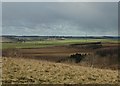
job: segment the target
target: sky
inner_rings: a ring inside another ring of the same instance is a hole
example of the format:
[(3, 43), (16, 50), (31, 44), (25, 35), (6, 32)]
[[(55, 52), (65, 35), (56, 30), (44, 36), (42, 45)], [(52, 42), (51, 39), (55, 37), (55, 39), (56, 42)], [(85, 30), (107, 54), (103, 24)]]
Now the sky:
[(89, 36), (117, 36), (118, 34), (118, 3), (116, 2), (3, 2), (2, 5), (2, 35), (28, 35), (51, 36), (51, 35), (58, 36), (85, 36), (86, 34)]
[(3, 2), (118, 2), (120, 0), (0, 0)]

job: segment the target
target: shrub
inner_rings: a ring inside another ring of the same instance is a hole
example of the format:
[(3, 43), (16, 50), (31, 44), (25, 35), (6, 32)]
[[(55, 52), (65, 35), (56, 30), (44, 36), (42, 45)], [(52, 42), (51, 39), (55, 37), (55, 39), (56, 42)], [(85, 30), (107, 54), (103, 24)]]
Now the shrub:
[(83, 60), (86, 55), (87, 54), (81, 54), (75, 53), (77, 54), (70, 55), (69, 57), (63, 58), (57, 61), (58, 62), (69, 62), (78, 63)]
[(84, 55), (76, 53), (77, 54), (74, 54), (69, 57), (71, 61), (72, 60), (76, 62), (74, 63), (79, 63), (84, 57)]

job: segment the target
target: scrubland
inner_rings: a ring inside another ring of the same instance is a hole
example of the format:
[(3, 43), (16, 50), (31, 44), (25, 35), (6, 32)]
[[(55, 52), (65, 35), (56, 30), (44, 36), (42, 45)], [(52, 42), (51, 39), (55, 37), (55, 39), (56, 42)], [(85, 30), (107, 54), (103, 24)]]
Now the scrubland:
[(89, 67), (85, 67), (73, 65), (60, 63), (56, 63), (52, 62), (38, 60), (32, 59), (25, 58), (27, 59), (21, 58), (15, 58), (7, 57), (3, 57), (2, 74), (2, 80), (3, 84), (24, 84), (22, 83), (27, 84), (117, 84), (118, 82), (118, 71), (116, 70), (100, 69)]

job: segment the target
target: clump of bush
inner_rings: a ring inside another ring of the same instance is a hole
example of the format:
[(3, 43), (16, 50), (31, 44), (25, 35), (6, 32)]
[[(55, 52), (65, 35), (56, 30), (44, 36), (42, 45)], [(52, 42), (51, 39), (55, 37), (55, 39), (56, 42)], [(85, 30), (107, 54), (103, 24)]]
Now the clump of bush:
[(75, 63), (79, 63), (83, 58), (84, 60), (84, 58), (86, 54), (83, 55), (81, 54), (76, 53), (76, 54), (71, 55), (69, 58), (69, 60), (75, 61)]
[(57, 61), (58, 62), (68, 62), (79, 63), (80, 62), (85, 58), (86, 54), (81, 54), (75, 53), (77, 54), (70, 55), (69, 57), (65, 58), (63, 58)]

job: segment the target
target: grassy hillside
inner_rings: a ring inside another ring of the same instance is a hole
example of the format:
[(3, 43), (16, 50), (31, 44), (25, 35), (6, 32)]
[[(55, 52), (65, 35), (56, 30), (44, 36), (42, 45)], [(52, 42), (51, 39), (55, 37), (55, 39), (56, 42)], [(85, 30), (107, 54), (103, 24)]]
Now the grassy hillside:
[(113, 84), (117, 83), (118, 76), (118, 72), (117, 71), (102, 69), (98, 69), (87, 67), (78, 66), (59, 63), (55, 63), (44, 61), (35, 60), (31, 59), (13, 58), (11, 58), (3, 57), (3, 70), (2, 68), (3, 72), (2, 76), (3, 78), (3, 83), (16, 83), (16, 84), (20, 83), (24, 83), (29, 84), (27, 83), (44, 84), (58, 84), (56, 83), (63, 84), (76, 84), (90, 84), (88, 83), (97, 84)]

